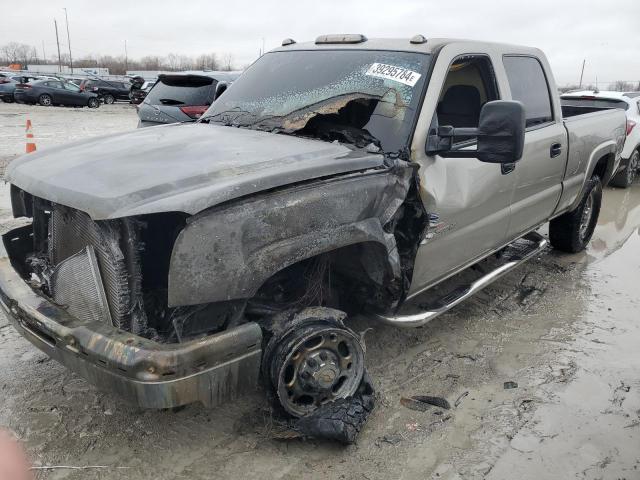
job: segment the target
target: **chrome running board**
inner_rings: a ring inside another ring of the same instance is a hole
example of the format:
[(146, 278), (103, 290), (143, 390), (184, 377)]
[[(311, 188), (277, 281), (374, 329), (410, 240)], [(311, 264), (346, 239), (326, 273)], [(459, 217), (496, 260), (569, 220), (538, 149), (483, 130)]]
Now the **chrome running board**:
[[(422, 307), (425, 311), (413, 314), (391, 316), (378, 314), (373, 315), (378, 320), (387, 324), (405, 328), (414, 328), (422, 326), (459, 304), (526, 261), (530, 259), (545, 249), (548, 244), (547, 240), (536, 232), (532, 232), (521, 238), (534, 244), (526, 248), (522, 248), (505, 263), (471, 283), (457, 287), (442, 297)], [(514, 246), (520, 239), (509, 245)]]

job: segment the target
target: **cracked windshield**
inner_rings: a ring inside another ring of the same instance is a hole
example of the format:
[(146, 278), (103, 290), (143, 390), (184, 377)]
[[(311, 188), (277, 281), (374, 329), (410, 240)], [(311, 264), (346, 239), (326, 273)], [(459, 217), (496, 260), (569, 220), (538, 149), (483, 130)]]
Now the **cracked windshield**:
[(264, 55), (239, 78), (209, 109), (200, 121), (316, 138), (328, 141), (338, 141), (361, 147), (374, 146), (387, 153), (396, 153), (406, 147), (425, 78), (429, 55), (415, 53), (353, 50), (306, 51), (275, 52)]

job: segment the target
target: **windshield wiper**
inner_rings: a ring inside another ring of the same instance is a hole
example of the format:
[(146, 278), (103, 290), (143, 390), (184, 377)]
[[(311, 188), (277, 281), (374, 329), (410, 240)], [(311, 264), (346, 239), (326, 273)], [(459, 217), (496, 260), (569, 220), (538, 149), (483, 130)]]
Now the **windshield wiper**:
[[(233, 109), (226, 110), (215, 114), (202, 117), (199, 121), (203, 123), (208, 123), (212, 121), (218, 122), (227, 125), (234, 125), (234, 122), (240, 117), (244, 115), (249, 115), (256, 116), (256, 114), (245, 110), (243, 110), (238, 107), (234, 107)], [(232, 117), (231, 119), (232, 114), (238, 114)]]

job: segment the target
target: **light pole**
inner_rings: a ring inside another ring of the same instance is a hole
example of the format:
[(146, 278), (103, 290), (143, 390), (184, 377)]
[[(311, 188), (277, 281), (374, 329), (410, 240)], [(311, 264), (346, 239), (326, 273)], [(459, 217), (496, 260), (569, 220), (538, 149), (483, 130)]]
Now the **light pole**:
[(68, 46), (69, 50), (70, 62), (71, 73), (73, 74), (73, 64), (72, 57), (70, 40), (69, 29), (67, 10), (66, 8), (63, 8), (65, 12), (66, 27), (68, 40)]
[(61, 68), (61, 59), (60, 48), (58, 32), (57, 23), (56, 19), (54, 19), (54, 23), (56, 36), (57, 49), (58, 53), (58, 63), (59, 71), (61, 74), (62, 69)]

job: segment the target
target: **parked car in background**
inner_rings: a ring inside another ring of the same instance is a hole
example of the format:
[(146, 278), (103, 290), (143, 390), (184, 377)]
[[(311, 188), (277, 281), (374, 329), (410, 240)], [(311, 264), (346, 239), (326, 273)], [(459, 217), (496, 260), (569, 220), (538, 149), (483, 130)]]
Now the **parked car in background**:
[(18, 83), (17, 76), (1, 73), (0, 76), (0, 99), (5, 102), (10, 103), (14, 101), (14, 92), (16, 84)]
[(88, 79), (83, 81), (80, 85), (81, 90), (94, 93), (106, 104), (112, 104), (116, 101), (129, 101), (129, 94), (131, 85), (128, 81), (97, 79)]
[(80, 87), (81, 83), (87, 79), (81, 78), (68, 78), (67, 81), (74, 84), (79, 87)]
[(83, 91), (77, 86), (69, 82), (65, 82), (60, 80), (37, 80), (29, 83), (20, 83), (16, 85), (14, 96), (16, 101), (20, 103), (33, 104), (37, 103), (43, 106), (50, 106), (54, 105), (71, 106), (98, 108), (100, 104), (98, 95), (94, 93)]
[(0, 73), (0, 99), (5, 102), (10, 103), (14, 102), (14, 94), (16, 86), (20, 83), (27, 83), (38, 78), (39, 77), (26, 76), (18, 74)]
[(563, 106), (569, 106), (587, 112), (605, 108), (613, 109), (617, 108), (625, 110), (627, 118), (627, 125), (626, 130), (627, 136), (622, 154), (621, 164), (610, 184), (617, 187), (626, 188), (630, 186), (635, 179), (640, 168), (640, 126), (637, 126), (640, 121), (640, 92), (596, 91), (580, 91), (563, 94), (561, 98)]
[(155, 84), (155, 82), (145, 82), (140, 89), (132, 89), (130, 97), (131, 103), (137, 105), (141, 103)]
[(137, 127), (142, 127), (180, 122), (193, 121), (199, 118), (209, 107), (215, 98), (216, 90), (219, 83), (231, 84), (240, 74), (236, 72), (203, 72), (201, 73), (187, 73), (165, 74), (159, 76), (157, 81), (138, 108), (139, 123)]

